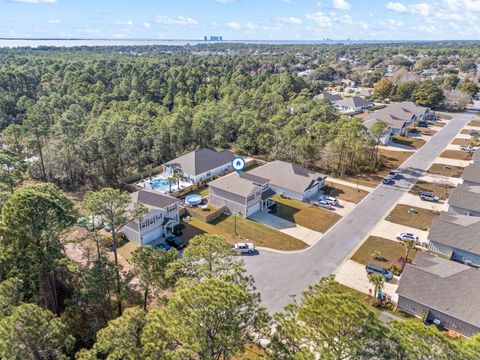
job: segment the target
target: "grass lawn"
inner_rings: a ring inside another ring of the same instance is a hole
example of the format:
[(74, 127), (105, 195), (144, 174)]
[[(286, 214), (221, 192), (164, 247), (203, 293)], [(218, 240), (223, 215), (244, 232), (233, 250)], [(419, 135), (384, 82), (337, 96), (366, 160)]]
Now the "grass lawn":
[(426, 142), (426, 141), (420, 138), (411, 138), (403, 136), (397, 135), (396, 134), (393, 138), (393, 142), (404, 145), (410, 146), (417, 149), (422, 147)]
[(432, 125), (438, 127), (444, 127), (446, 124), (442, 122), (436, 121), (438, 122), (433, 122)]
[(446, 114), (441, 113), (437, 114), (437, 116), (444, 120), (451, 120), (453, 117), (452, 116), (447, 114)]
[(252, 242), (257, 246), (266, 247), (274, 249), (288, 251), (305, 249), (308, 245), (302, 241), (256, 222), (236, 216), (236, 222), (237, 236), (234, 231), (235, 223), (235, 217), (223, 215), (210, 223), (202, 222), (200, 219), (193, 218), (188, 222), (183, 223), (187, 226), (183, 229), (183, 233), (180, 237), (185, 241), (190, 240), (194, 236), (206, 233), (215, 234), (223, 236), (227, 242), (233, 244), (239, 241), (238, 236), (245, 238)]
[[(422, 230), (427, 231), (431, 224), (434, 218), (438, 216), (438, 213), (434, 212), (434, 211), (422, 208), (417, 208), (410, 205), (402, 204), (398, 204), (386, 218), (388, 221), (402, 225)], [(415, 208), (416, 213), (409, 213), (409, 209), (413, 209), (411, 208)]]
[(417, 126), (417, 132), (420, 134), (428, 136), (432, 136), (436, 134), (437, 132), (436, 130), (429, 128), (418, 128)]
[(467, 151), (453, 150), (446, 150), (441, 153), (440, 157), (449, 158), (459, 160), (471, 160), (472, 158), (472, 154)]
[(327, 182), (325, 187), (322, 190), (329, 195), (337, 198), (341, 200), (357, 204), (365, 197), (368, 195), (368, 192), (352, 187), (330, 182)]
[(464, 129), (460, 132), (461, 134), (470, 135), (470, 132), (473, 131), (477, 131), (479, 130)]
[(452, 141), (453, 146), (454, 145), (471, 145), (472, 143), (472, 139), (458, 138), (457, 138)]
[(130, 259), (132, 254), (138, 247), (135, 243), (128, 241), (126, 243), (117, 249), (117, 253), (123, 257), (124, 259), (128, 260)]
[(480, 120), (473, 120), (471, 121), (470, 121), (468, 125), (469, 125), (469, 126), (480, 127)]
[(391, 170), (396, 169), (411, 156), (415, 152), (409, 151), (396, 151), (383, 149), (379, 149), (380, 157), (383, 162), (383, 166), (381, 170), (375, 173), (367, 174), (359, 174), (357, 178), (357, 176), (351, 176), (344, 179), (344, 180), (352, 182), (354, 184), (358, 183), (362, 185), (371, 187), (375, 187), (381, 183), (383, 179), (388, 173)]
[(455, 187), (445, 184), (435, 183), (431, 183), (424, 181), (419, 181), (408, 191), (413, 194), (418, 195), (422, 192), (429, 192), (439, 197), (443, 200), (447, 200), (450, 190)]
[(275, 215), (304, 227), (324, 233), (339, 220), (341, 216), (332, 211), (315, 207), (312, 205), (293, 199), (285, 199), (277, 195), (274, 198), (277, 204), (277, 213), (273, 214)]
[(427, 171), (427, 172), (432, 174), (445, 176), (448, 177), (460, 178), (462, 175), (463, 171), (463, 167), (448, 165), (437, 163), (435, 163), (431, 165), (431, 166)]
[[(373, 263), (381, 265), (387, 268), (393, 265), (401, 268), (401, 264), (397, 260), (405, 255), (405, 249), (400, 242), (395, 241), (375, 236), (370, 236), (361, 246), (352, 257), (351, 260), (365, 265), (369, 263)], [(373, 259), (371, 254), (375, 251), (379, 251), (381, 256), (380, 260)], [(409, 258), (413, 260), (417, 251), (412, 249), (409, 254)]]

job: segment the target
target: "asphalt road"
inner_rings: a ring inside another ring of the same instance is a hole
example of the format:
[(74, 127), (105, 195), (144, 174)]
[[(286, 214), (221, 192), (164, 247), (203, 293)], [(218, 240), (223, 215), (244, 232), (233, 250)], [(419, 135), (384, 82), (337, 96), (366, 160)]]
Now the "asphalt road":
[(404, 193), (412, 186), (457, 134), (472, 118), (474, 114), (457, 114), (428, 142), (411, 156), (400, 168), (401, 179), (395, 181), (395, 185), (380, 185), (355, 207), (352, 211), (326, 232), (320, 241), (306, 251), (289, 254), (276, 253), (263, 250), (256, 256), (244, 257), (247, 272), (254, 277), (257, 290), (261, 293), (263, 303), (271, 313), (281, 311), (285, 305), (291, 302), (291, 296), (299, 294), (310, 286), (316, 283), (319, 279), (332, 273), (344, 262), (349, 255), (371, 231), (374, 227), (393, 207)]

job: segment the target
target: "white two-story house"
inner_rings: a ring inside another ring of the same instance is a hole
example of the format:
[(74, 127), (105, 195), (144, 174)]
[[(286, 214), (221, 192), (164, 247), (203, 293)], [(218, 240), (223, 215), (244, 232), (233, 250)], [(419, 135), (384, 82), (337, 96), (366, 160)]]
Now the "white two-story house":
[(179, 200), (173, 197), (151, 190), (141, 190), (131, 194), (132, 204), (140, 203), (148, 208), (147, 214), (141, 219), (135, 219), (131, 221), (121, 229), (129, 241), (132, 241), (140, 246), (148, 244), (154, 241), (160, 240), (171, 234), (174, 227), (180, 222), (179, 209)]
[(231, 151), (225, 150), (218, 152), (208, 148), (203, 148), (188, 153), (164, 164), (165, 172), (171, 175), (175, 173), (181, 173), (185, 179), (195, 184), (200, 182), (209, 180), (233, 168), (231, 164), (235, 156)]

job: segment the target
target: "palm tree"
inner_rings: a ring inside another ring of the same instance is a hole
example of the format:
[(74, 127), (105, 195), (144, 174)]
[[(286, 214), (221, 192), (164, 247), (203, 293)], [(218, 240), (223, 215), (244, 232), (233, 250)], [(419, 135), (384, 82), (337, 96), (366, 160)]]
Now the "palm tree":
[(378, 274), (375, 273), (368, 276), (368, 279), (370, 283), (374, 286), (374, 297), (376, 298), (379, 291), (383, 289), (384, 287), (384, 278), (382, 275)]
[(403, 239), (402, 245), (405, 249), (404, 264), (408, 263), (407, 262), (410, 250), (415, 248), (416, 243), (415, 240), (411, 239), (405, 239), (404, 241)]
[(173, 185), (176, 181), (176, 180), (173, 176), (169, 176), (166, 180), (168, 182), (169, 186), (169, 191), (171, 194), (172, 190), (172, 183)]
[(177, 189), (180, 189), (180, 180), (183, 179), (183, 174), (179, 172), (175, 172), (177, 173), (174, 173), (173, 178), (176, 180), (177, 184)]

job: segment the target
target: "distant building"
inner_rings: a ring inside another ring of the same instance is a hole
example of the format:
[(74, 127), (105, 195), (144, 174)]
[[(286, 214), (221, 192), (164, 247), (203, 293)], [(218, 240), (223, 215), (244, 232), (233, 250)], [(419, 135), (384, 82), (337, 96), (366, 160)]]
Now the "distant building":
[(223, 37), (221, 36), (204, 36), (204, 41), (223, 41)]

